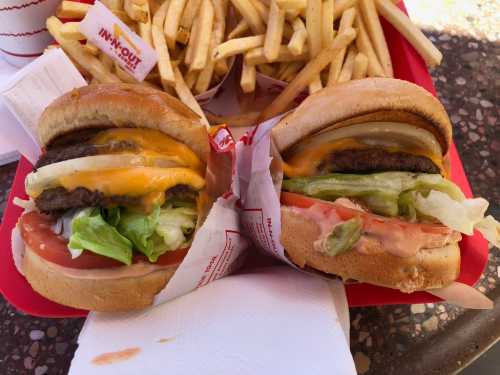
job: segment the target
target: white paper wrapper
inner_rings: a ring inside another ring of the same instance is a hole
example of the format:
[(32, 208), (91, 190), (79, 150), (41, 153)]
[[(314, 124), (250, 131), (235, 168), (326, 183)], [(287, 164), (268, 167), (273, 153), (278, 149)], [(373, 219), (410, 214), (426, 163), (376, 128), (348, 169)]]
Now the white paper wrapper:
[[(346, 298), (341, 284), (337, 281), (336, 299), (332, 300), (331, 291), (325, 281), (295, 272), (284, 267), (271, 267), (246, 274), (230, 276), (169, 303), (139, 312), (124, 314), (90, 313), (78, 340), (79, 345), (69, 371), (69, 375), (92, 374), (173, 374), (177, 375), (206, 374), (222, 375), (231, 374), (279, 374), (352, 375), (356, 374), (355, 368), (346, 338), (348, 334), (344, 329), (345, 315), (337, 314), (339, 304), (345, 308)], [(104, 359), (115, 357), (123, 360), (111, 359), (106, 365)], [(130, 354), (122, 358), (117, 352)]]
[(61, 49), (53, 49), (19, 71), (0, 89), (0, 96), (6, 106), (19, 122), (11, 121), (3, 123), (3, 130), (11, 135), (9, 140), (16, 146), (20, 153), (26, 157), (33, 164), (38, 159), (41, 149), (38, 143), (37, 128), (38, 120), (42, 112), (53, 100), (72, 89), (86, 85), (86, 81)]

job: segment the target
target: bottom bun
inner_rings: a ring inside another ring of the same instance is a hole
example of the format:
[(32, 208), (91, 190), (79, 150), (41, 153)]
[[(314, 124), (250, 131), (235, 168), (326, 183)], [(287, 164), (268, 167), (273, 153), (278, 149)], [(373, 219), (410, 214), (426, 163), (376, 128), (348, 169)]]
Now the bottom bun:
[(301, 268), (308, 266), (325, 273), (337, 275), (344, 280), (354, 280), (396, 289), (409, 293), (419, 290), (441, 288), (453, 282), (458, 276), (460, 268), (460, 252), (457, 242), (441, 248), (425, 249), (419, 251), (414, 257), (399, 257), (386, 252), (368, 255), (355, 251), (349, 251), (333, 257), (314, 250), (313, 243), (320, 235), (320, 227), (314, 222), (305, 218), (284, 205), (281, 209), (281, 241), (292, 261)]
[[(87, 310), (107, 312), (118, 311), (126, 311), (140, 309), (150, 306), (153, 302), (154, 296), (161, 291), (176, 271), (178, 265), (162, 267), (140, 275), (131, 277), (112, 277), (114, 270), (110, 269), (109, 276), (104, 278), (80, 277), (62, 272), (65, 268), (45, 260), (39, 256), (26, 245), (22, 266), (25, 276), (35, 291), (50, 300), (64, 305)], [(141, 267), (137, 264), (125, 267), (130, 268)], [(87, 270), (76, 270), (81, 273)]]

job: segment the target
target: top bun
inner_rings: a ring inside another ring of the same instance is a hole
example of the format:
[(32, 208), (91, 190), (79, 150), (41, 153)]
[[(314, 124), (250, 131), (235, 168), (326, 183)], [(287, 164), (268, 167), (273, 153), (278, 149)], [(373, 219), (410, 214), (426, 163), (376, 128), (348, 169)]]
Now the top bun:
[(273, 129), (273, 136), (277, 147), (280, 152), (284, 151), (305, 137), (318, 132), (327, 127), (341, 127), (364, 122), (388, 121), (408, 123), (431, 131), (441, 145), (443, 156), (447, 153), (451, 142), (452, 134), (452, 126), (448, 116), (442, 104), (436, 98), (423, 88), (407, 81), (389, 78), (369, 78), (351, 81), (323, 89), (308, 97), (292, 112), (284, 117), (280, 121)]
[(78, 130), (90, 128), (113, 127), (129, 127), (148, 128), (158, 130), (184, 143), (196, 153), (202, 160), (206, 161), (209, 153), (209, 147), (207, 131), (199, 116), (177, 99), (164, 92), (144, 86), (121, 83), (122, 84), (108, 84), (90, 85), (75, 89), (58, 98), (45, 109), (40, 118), (38, 126), (38, 133), (41, 144), (46, 146), (57, 137)]

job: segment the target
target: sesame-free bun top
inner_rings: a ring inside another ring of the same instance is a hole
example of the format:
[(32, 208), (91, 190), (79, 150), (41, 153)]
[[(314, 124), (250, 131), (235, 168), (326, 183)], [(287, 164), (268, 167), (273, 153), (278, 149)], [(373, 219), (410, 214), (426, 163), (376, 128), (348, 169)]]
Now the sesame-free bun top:
[(120, 84), (104, 84), (90, 85), (75, 89), (58, 98), (45, 109), (40, 118), (38, 125), (38, 133), (41, 144), (46, 146), (57, 137), (74, 131), (91, 128), (116, 127), (127, 127), (146, 128), (158, 130), (185, 144), (195, 152), (202, 160), (206, 161), (209, 151), (209, 147), (207, 130), (198, 115), (177, 99), (162, 91), (139, 85), (119, 83)]
[(306, 137), (327, 128), (339, 128), (358, 123), (367, 123), (380, 121), (401, 122), (420, 127), (432, 132), (441, 146), (443, 156), (447, 153), (451, 142), (452, 134), (452, 126), (448, 116), (443, 106), (438, 99), (421, 87), (407, 81), (389, 78), (367, 78), (339, 84), (323, 89), (308, 97), (293, 111), (281, 119), (273, 129), (273, 138), (280, 153)]

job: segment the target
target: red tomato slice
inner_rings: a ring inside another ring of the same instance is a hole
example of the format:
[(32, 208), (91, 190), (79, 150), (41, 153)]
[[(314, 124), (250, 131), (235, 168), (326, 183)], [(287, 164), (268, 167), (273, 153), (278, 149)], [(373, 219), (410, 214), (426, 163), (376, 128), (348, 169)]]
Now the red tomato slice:
[[(50, 217), (35, 211), (32, 211), (22, 216), (19, 223), (22, 238), (29, 247), (40, 256), (49, 261), (55, 263), (64, 267), (82, 269), (108, 268), (124, 266), (124, 264), (116, 260), (87, 251), (83, 251), (79, 257), (73, 259), (67, 247), (68, 241), (64, 238), (55, 234), (50, 227), (54, 222)], [(168, 265), (180, 263), (187, 253), (188, 248), (167, 252), (159, 257), (158, 261), (153, 264)], [(144, 255), (136, 254), (133, 259), (134, 263), (141, 261), (148, 262), (147, 258)]]

